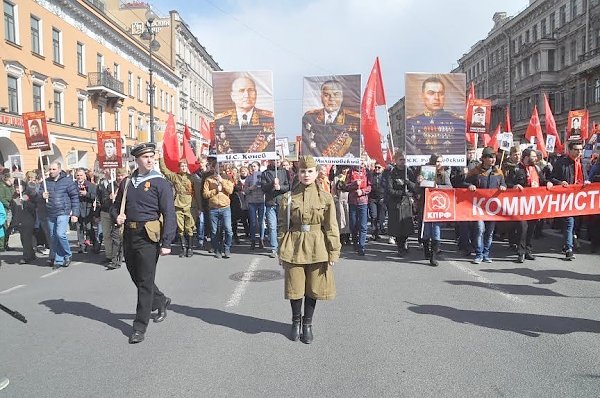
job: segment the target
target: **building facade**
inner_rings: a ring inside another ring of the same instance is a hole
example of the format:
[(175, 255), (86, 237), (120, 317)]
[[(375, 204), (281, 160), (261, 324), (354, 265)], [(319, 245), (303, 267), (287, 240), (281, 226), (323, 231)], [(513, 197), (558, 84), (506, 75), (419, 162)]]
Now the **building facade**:
[[(496, 12), (493, 17), (494, 26), (486, 37), (473, 45), (469, 51), (458, 60), (458, 67), (451, 72), (465, 73), (467, 77), (467, 88), (474, 84), (477, 98), (486, 98), (492, 101), (492, 128), (505, 121), (506, 109), (510, 110), (511, 126), (516, 140), (522, 139), (527, 128), (534, 105), (538, 107), (542, 126), (544, 129), (544, 93), (548, 96), (549, 102), (555, 118), (559, 132), (565, 132), (569, 110), (587, 108), (590, 114), (590, 124), (594, 121), (600, 123), (600, 0), (530, 0), (528, 6), (516, 16), (510, 18), (503, 12)], [(403, 103), (399, 102), (390, 108), (391, 120), (403, 116)]]
[[(0, 42), (0, 53), (4, 70), (0, 75), (0, 88), (5, 91), (0, 97), (0, 163), (7, 165), (9, 155), (22, 154), (25, 170), (39, 168), (39, 152), (26, 150), (21, 113), (33, 111), (45, 111), (54, 154), (44, 158), (44, 163), (55, 160), (65, 164), (68, 153), (74, 167), (94, 168), (96, 157), (96, 131), (121, 131), (127, 145), (148, 140), (150, 100), (148, 78), (148, 48), (123, 29), (107, 14), (102, 2), (95, 0), (2, 0), (4, 15), (1, 23), (4, 37)], [(155, 125), (164, 125), (170, 112), (175, 112), (177, 91), (181, 80), (170, 65), (159, 59), (154, 63), (154, 79), (157, 92), (163, 92), (167, 100), (161, 103), (155, 95), (154, 108)], [(162, 131), (157, 131), (157, 140), (161, 139)]]

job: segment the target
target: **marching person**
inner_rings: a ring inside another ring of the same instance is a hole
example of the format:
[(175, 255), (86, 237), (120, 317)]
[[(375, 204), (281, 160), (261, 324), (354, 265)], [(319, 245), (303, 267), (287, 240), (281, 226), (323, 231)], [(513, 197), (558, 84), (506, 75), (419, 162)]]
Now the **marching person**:
[(388, 186), (387, 191), (389, 195), (388, 222), (388, 235), (394, 236), (399, 256), (408, 253), (408, 237), (413, 234), (414, 230), (413, 215), (413, 196), (415, 191), (414, 174), (413, 170), (406, 167), (406, 162), (405, 153), (398, 151), (395, 158), (396, 162), (394, 167), (390, 172), (387, 180)]
[(348, 193), (350, 226), (353, 236), (353, 243), (359, 256), (365, 256), (365, 248), (367, 231), (368, 217), (368, 200), (371, 189), (371, 181), (363, 164), (357, 167), (349, 173), (349, 177), (344, 188)]
[[(204, 181), (203, 190), (203, 197), (208, 200), (209, 213), (211, 230), (211, 242), (216, 258), (230, 258), (233, 232), (232, 231), (231, 219), (230, 196), (233, 192), (234, 183), (230, 180), (225, 171), (221, 171), (220, 174), (216, 172), (216, 165), (211, 165), (212, 175), (207, 176)], [(224, 234), (220, 233), (223, 230)]]
[[(280, 196), (278, 206), (278, 224), (279, 258), (285, 272), (285, 298), (290, 300), (292, 311), (292, 325), (290, 339), (295, 342), (299, 339), (306, 344), (313, 342), (312, 320), (317, 300), (333, 300), (336, 293), (332, 267), (339, 257), (341, 248), (335, 205), (331, 194), (322, 191), (315, 181), (317, 177), (316, 162), (312, 156), (302, 156), (299, 162), (299, 182), (290, 192)], [(302, 301), (304, 297), (304, 315), (302, 318)]]
[(194, 193), (194, 188), (198, 186), (189, 170), (187, 161), (184, 159), (179, 160), (179, 172), (175, 173), (168, 169), (162, 156), (159, 156), (159, 167), (161, 172), (172, 185), (175, 192), (175, 208), (177, 224), (177, 233), (179, 234), (181, 249), (179, 257), (192, 257), (193, 253), (193, 244), (195, 228), (195, 222), (191, 212), (192, 207), (202, 207), (192, 203), (198, 199)]
[(76, 226), (78, 238), (79, 253), (87, 253), (89, 246), (95, 245), (96, 239), (93, 227), (96, 201), (96, 185), (86, 179), (86, 173), (84, 169), (78, 169), (76, 173), (76, 179), (79, 195), (80, 213)]
[[(494, 149), (490, 147), (483, 148), (481, 159), (481, 163), (476, 166), (467, 173), (466, 181), (469, 185), (468, 190), (473, 192), (479, 189), (498, 189), (501, 191), (506, 191), (506, 183), (501, 170), (495, 166), (496, 156)], [(493, 240), (493, 235), (496, 223), (495, 221), (482, 221), (477, 221), (475, 256), (473, 263), (478, 265), (482, 262), (491, 263), (490, 252)]]
[(120, 187), (111, 214), (116, 223), (124, 226), (123, 245), (126, 266), (138, 291), (136, 314), (133, 324), (133, 332), (128, 340), (130, 344), (143, 342), (152, 310), (159, 310), (154, 322), (162, 322), (167, 317), (167, 308), (171, 300), (162, 293), (154, 283), (157, 263), (159, 255), (168, 255), (171, 251), (170, 245), (176, 233), (175, 211), (172, 187), (161, 174), (154, 170), (155, 158), (155, 143), (141, 143), (132, 148), (131, 155), (135, 157), (138, 168), (134, 172), (131, 177), (124, 180)]
[(278, 248), (277, 235), (277, 198), (290, 190), (290, 183), (287, 171), (281, 167), (279, 159), (270, 161), (266, 170), (262, 172), (261, 179), (261, 188), (265, 195), (265, 215), (270, 247), (270, 257), (275, 259)]
[[(522, 160), (516, 167), (514, 176), (515, 188), (522, 192), (525, 187), (539, 187), (545, 184), (548, 190), (553, 186), (552, 182), (546, 180), (544, 174), (541, 169), (537, 164), (537, 153), (534, 149), (528, 148), (522, 152)], [(517, 221), (518, 254), (517, 263), (523, 263), (525, 259), (530, 260), (536, 260), (532, 253), (532, 238), (534, 234), (537, 221), (536, 219), (527, 221), (523, 220)]]

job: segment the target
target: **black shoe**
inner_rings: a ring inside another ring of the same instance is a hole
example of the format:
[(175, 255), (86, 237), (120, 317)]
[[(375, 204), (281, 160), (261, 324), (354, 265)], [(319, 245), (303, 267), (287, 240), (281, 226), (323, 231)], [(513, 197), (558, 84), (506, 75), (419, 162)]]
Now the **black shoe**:
[(517, 261), (517, 263), (524, 263), (525, 259), (525, 255), (523, 254), (518, 254)]
[(437, 267), (439, 264), (438, 260), (436, 259), (432, 256), (429, 261), (429, 265), (432, 267)]
[(66, 267), (70, 267), (68, 266), (70, 265), (72, 260), (71, 260), (70, 256), (69, 258), (65, 259), (64, 264), (62, 266), (66, 268)]
[(223, 255), (223, 258), (227, 259), (231, 257), (231, 255), (230, 251), (226, 250), (225, 251)]
[(300, 337), (301, 341), (306, 344), (310, 344), (314, 339), (312, 328), (312, 324), (303, 324), (302, 327), (302, 333)]
[(106, 265), (107, 270), (112, 270), (120, 268), (121, 265), (119, 263), (115, 263), (111, 261)]
[(524, 257), (525, 257), (526, 260), (535, 260), (535, 256), (530, 253), (526, 253)]
[(575, 257), (573, 253), (573, 250), (567, 250), (565, 256), (567, 261), (571, 261), (576, 258)]
[(298, 341), (300, 339), (301, 331), (301, 322), (302, 321), (298, 320), (296, 321), (292, 321), (292, 325), (290, 335), (290, 340), (294, 341)]
[(47, 260), (46, 265), (46, 266), (50, 267), (54, 267), (54, 260)]
[(145, 337), (143, 332), (138, 331), (134, 331), (129, 338), (129, 344), (134, 344), (139, 343), (143, 341)]
[(251, 243), (251, 247), (250, 248), (251, 250), (255, 250), (256, 244), (257, 243), (253, 240)]
[(162, 306), (159, 307), (157, 316), (154, 318), (154, 322), (157, 323), (164, 321), (167, 316), (167, 308), (170, 304), (171, 303), (171, 299), (170, 298), (166, 298), (166, 299)]

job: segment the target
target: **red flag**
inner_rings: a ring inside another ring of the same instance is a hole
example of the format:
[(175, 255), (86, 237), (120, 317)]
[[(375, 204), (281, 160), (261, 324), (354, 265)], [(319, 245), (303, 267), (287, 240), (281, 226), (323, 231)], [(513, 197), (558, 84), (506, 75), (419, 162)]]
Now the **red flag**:
[(179, 144), (176, 131), (174, 118), (172, 114), (169, 114), (164, 134), (163, 141), (163, 158), (168, 169), (176, 173), (179, 171)]
[(474, 83), (472, 81), (470, 87), (469, 92), (467, 98), (467, 107), (469, 106), (469, 102), (474, 99), (476, 98)]
[(186, 123), (184, 130), (183, 147), (183, 157), (187, 162), (190, 173), (195, 173), (199, 169), (200, 165), (198, 162), (198, 159), (194, 153), (190, 141), (191, 137), (191, 133)]
[(551, 110), (547, 96), (544, 93), (545, 109), (545, 121), (546, 135), (550, 135), (555, 137), (555, 148), (554, 153), (564, 153), (564, 148), (559, 135), (557, 131), (556, 124), (554, 117)]
[(369, 156), (382, 164), (385, 164), (381, 146), (381, 137), (377, 122), (375, 109), (376, 105), (385, 105), (385, 97), (382, 78), (380, 69), (379, 58), (377, 57), (366, 86), (361, 106), (361, 129), (363, 136), (363, 141), (366, 152)]
[(536, 142), (537, 148), (541, 151), (544, 158), (548, 157), (547, 156), (547, 152), (545, 146), (545, 141), (543, 136), (539, 118), (537, 107), (535, 104), (530, 121), (525, 134), (525, 138), (529, 141), (531, 137), (536, 137)]
[(206, 141), (210, 142), (211, 140), (211, 136), (212, 136), (210, 127), (208, 122), (204, 117), (200, 116), (200, 131), (201, 135)]
[(501, 124), (499, 123), (495, 131), (491, 135), (484, 133), (483, 136), (484, 146), (486, 147), (490, 147), (494, 148), (495, 151), (498, 151), (499, 147), (498, 137), (501, 132)]
[(507, 106), (506, 110), (505, 123), (506, 132), (512, 132), (510, 117), (510, 110), (508, 106)]
[[(467, 124), (469, 124), (471, 119), (471, 114), (470, 110), (472, 106), (472, 102), (476, 97), (474, 84), (475, 83), (471, 82), (469, 90), (467, 97), (466, 106), (466, 112)], [(465, 137), (466, 141), (476, 148), (478, 139), (478, 134), (469, 132), (468, 129), (465, 132)]]

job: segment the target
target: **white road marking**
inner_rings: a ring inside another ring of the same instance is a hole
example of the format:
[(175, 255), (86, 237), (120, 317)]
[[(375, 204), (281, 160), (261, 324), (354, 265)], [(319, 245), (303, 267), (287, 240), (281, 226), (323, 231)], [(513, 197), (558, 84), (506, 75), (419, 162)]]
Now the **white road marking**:
[(451, 264), (458, 269), (472, 276), (492, 290), (494, 290), (507, 299), (514, 302), (518, 303), (522, 303), (523, 301), (522, 299), (516, 296), (511, 294), (492, 282), (488, 279), (469, 268), (460, 264), (455, 261), (451, 260), (446, 262)]
[(27, 286), (25, 285), (19, 285), (12, 287), (1, 292), (0, 293), (1, 294), (5, 294), (9, 293), (18, 289)]
[(56, 269), (58, 270), (55, 270), (49, 273), (45, 274), (39, 277), (41, 278), (45, 278), (51, 276), (60, 272), (61, 272), (61, 269)]
[(245, 291), (254, 271), (256, 270), (260, 262), (260, 258), (254, 258), (251, 262), (248, 268), (244, 273), (241, 281), (237, 285), (228, 301), (226, 302), (225, 307), (233, 307), (237, 306), (240, 302), (243, 295), (244, 295)]

